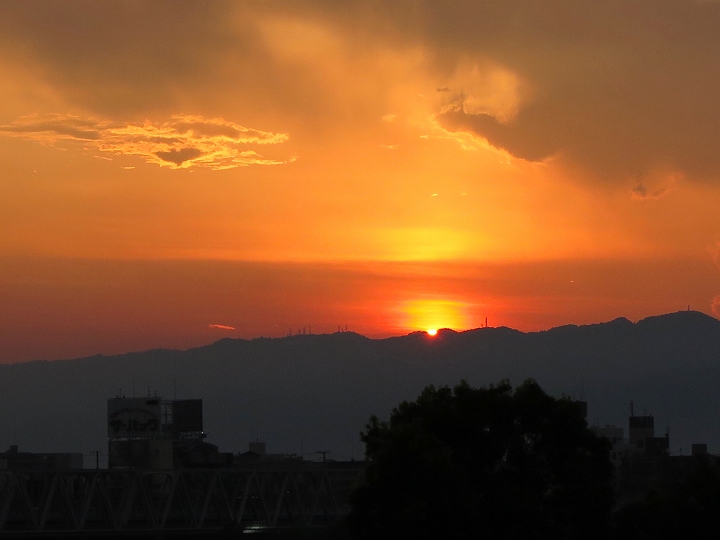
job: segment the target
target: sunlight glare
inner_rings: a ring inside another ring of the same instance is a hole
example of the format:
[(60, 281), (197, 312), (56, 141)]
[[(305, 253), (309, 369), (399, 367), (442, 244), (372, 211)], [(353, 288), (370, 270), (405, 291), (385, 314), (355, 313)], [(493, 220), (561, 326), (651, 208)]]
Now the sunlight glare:
[(440, 299), (423, 299), (404, 302), (401, 308), (404, 320), (404, 324), (408, 329), (425, 331), (432, 336), (436, 335), (438, 330), (442, 328), (461, 329), (467, 328), (467, 304), (459, 301)]

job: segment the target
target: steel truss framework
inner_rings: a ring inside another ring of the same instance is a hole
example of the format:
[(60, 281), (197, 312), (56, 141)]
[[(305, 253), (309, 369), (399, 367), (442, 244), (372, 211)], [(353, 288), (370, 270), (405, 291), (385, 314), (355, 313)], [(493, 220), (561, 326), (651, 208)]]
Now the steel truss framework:
[(272, 528), (286, 526), (317, 526), (330, 524), (349, 511), (348, 494), (362, 480), (364, 468), (360, 465), (353, 468), (234, 469), (224, 470), (84, 470), (62, 471), (0, 471), (0, 536), (82, 533), (103, 533), (141, 531), (206, 531), (230, 528)]

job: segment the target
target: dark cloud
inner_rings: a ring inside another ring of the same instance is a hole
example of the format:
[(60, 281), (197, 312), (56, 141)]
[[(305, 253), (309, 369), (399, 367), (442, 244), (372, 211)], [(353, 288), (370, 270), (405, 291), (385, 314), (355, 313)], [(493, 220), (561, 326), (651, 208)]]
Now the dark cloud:
[[(29, 59), (41, 66), (45, 77), (74, 103), (109, 116), (127, 112), (141, 114), (154, 107), (171, 114), (177, 95), (203, 97), (205, 91), (225, 85), (225, 95), (251, 96), (262, 106), (281, 116), (297, 109), (331, 127), (333, 110), (319, 102), (343, 95), (335, 88), (326, 89), (305, 70), (274, 57), (254, 23), (276, 17), (301, 19), (332, 25), (357, 51), (385, 46), (404, 51), (416, 46), (426, 53), (432, 90), (463, 97), (455, 108), (438, 110), (440, 123), (448, 129), (469, 131), (516, 156), (535, 161), (554, 156), (608, 179), (626, 179), (659, 169), (680, 171), (696, 178), (720, 179), (720, 31), (720, 2), (682, 0), (548, 0), (539, 3), (526, 0), (279, 0), (275, 2), (238, 3), (227, 0), (204, 2), (170, 0), (107, 2), (91, 0), (8, 0), (0, 4), (0, 54)], [(481, 71), (492, 64), (516, 76), (523, 89), (516, 115), (500, 116), (495, 110), (466, 106), (484, 101), (456, 77), (461, 67), (475, 64)]]
[(639, 197), (640, 198), (646, 198), (647, 196), (647, 188), (642, 184), (637, 184), (632, 190), (633, 194)]
[(538, 109), (531, 108), (529, 112), (526, 110), (521, 112), (518, 118), (507, 124), (500, 123), (495, 117), (487, 114), (467, 114), (460, 110), (452, 110), (439, 116), (441, 124), (448, 129), (467, 131), (479, 134), (495, 147), (505, 150), (517, 157), (532, 161), (541, 161), (559, 151), (560, 147), (548, 133), (553, 128), (549, 125), (547, 130), (533, 129), (527, 126), (535, 126), (544, 124), (542, 118), (535, 118), (531, 120), (524, 120)]
[(639, 183), (631, 189), (631, 195), (632, 199), (642, 201), (649, 201), (661, 199), (670, 193), (671, 189), (667, 187), (650, 190), (643, 183)]
[(196, 148), (187, 147), (177, 150), (171, 150), (164, 152), (155, 152), (155, 155), (164, 161), (180, 166), (185, 162), (194, 159), (203, 155), (203, 151)]
[(151, 107), (171, 106), (178, 86), (195, 86), (207, 80), (214, 67), (228, 48), (242, 45), (243, 36), (231, 31), (229, 14), (233, 9), (233, 3), (226, 0), (215, 0), (211, 2), (160, 0), (124, 0), (120, 2), (98, 2), (91, 0), (70, 0), (59, 2), (52, 0), (11, 0), (0, 3), (0, 46), (11, 56), (24, 55), (43, 66), (44, 77), (76, 102), (100, 112), (136, 112)]
[[(439, 88), (452, 79), (461, 64), (476, 61), (479, 66), (489, 62), (515, 73), (528, 90), (517, 116), (504, 123), (488, 118), (492, 111), (471, 111), (461, 106), (439, 118), (446, 127), (471, 131), (523, 159), (538, 160), (556, 154), (576, 165), (590, 169), (611, 180), (662, 168), (679, 170), (699, 178), (720, 178), (720, 69), (720, 3), (690, 0), (550, 0), (532, 3), (525, 0), (483, 1), (470, 0), (364, 1), (335, 2), (329, 0), (322, 2), (324, 15), (342, 27), (364, 25), (364, 31), (390, 43), (407, 42), (422, 45), (432, 54)], [(462, 94), (470, 89), (456, 88)]]

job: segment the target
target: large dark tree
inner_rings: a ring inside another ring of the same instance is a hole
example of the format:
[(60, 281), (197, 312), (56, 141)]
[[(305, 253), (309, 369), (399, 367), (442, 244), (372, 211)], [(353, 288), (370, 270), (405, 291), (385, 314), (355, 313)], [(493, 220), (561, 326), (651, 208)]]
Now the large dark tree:
[(643, 499), (625, 506), (616, 515), (616, 539), (621, 540), (668, 540), (683, 539), (712, 540), (717, 539), (720, 532), (720, 464), (715, 456), (690, 456), (680, 459), (685, 461), (685, 465), (691, 468), (674, 475), (670, 474), (651, 488)]
[(452, 389), (427, 387), (415, 402), (402, 402), (392, 413), (389, 422), (381, 422), (373, 416), (361, 435), (370, 463), (365, 484), (354, 493), (350, 525), (356, 536), (366, 538), (460, 539), (464, 538), (583, 539), (601, 538), (606, 533), (612, 505), (612, 470), (607, 442), (597, 437), (589, 430), (578, 403), (566, 398), (558, 399), (546, 395), (536, 382), (529, 380), (514, 390), (507, 381), (488, 388), (474, 389), (464, 382)]

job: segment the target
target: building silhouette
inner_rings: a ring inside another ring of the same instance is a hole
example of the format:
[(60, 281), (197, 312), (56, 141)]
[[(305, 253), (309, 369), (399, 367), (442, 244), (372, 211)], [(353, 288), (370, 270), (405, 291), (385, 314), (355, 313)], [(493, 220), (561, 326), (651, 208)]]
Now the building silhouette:
[(143, 398), (131, 398), (119, 397), (108, 399), (107, 406), (108, 446), (108, 467), (112, 469), (117, 468), (143, 468), (163, 470), (178, 468), (200, 468), (227, 467), (232, 465), (232, 453), (219, 453), (218, 447), (205, 441), (206, 435), (203, 430), (202, 399), (174, 400), (164, 400), (159, 396)]

